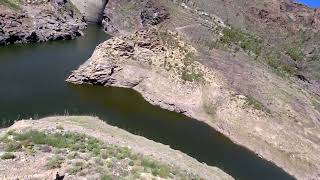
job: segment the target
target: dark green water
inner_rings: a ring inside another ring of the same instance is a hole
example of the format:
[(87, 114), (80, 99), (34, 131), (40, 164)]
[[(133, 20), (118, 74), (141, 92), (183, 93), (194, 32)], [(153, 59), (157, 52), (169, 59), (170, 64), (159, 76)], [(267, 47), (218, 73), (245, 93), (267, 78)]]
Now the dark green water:
[(80, 86), (68, 84), (64, 81), (68, 75), (82, 63), (89, 58), (97, 44), (108, 38), (98, 27), (92, 26), (88, 29), (86, 36), (70, 41), (51, 42), (42, 44), (0, 46), (0, 125), (4, 127), (12, 124), (14, 120), (29, 118), (39, 118), (52, 115), (95, 115), (111, 124), (161, 143), (169, 145), (173, 148), (181, 151), (209, 165), (217, 166), (237, 179), (281, 180), (294, 179), (279, 168), (268, 162), (263, 160), (244, 148), (236, 145), (207, 125), (177, 113), (167, 111), (151, 105), (145, 101), (140, 95), (129, 89), (86, 86)]

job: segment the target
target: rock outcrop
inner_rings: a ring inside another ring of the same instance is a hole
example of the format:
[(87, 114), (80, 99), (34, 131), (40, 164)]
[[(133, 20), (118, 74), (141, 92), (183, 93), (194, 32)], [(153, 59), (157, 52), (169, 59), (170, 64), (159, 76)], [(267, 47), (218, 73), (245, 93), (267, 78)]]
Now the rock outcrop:
[(72, 39), (83, 34), (82, 31), (86, 26), (82, 16), (74, 6), (69, 2), (65, 1), (37, 2), (22, 2), (16, 6), (11, 7), (5, 4), (3, 6), (0, 2), (0, 45), (16, 43), (43, 42), (53, 40), (65, 40)]
[(151, 25), (152, 26), (157, 25), (169, 18), (169, 14), (165, 6), (158, 6), (154, 4), (155, 3), (151, 1), (147, 1), (143, 9), (142, 9), (140, 17), (141, 17), (141, 23), (145, 26)]
[[(181, 34), (168, 31), (163, 31), (151, 28), (147, 30), (140, 30), (130, 35), (115, 37), (99, 45), (89, 60), (70, 75), (67, 81), (78, 84), (87, 84), (131, 88), (139, 92), (150, 103), (172, 111), (175, 111), (205, 122), (225, 135), (235, 142), (247, 147), (262, 157), (273, 162), (291, 174), (300, 179), (319, 179), (320, 160), (319, 155), (319, 125), (312, 120), (313, 115), (317, 116), (317, 112), (309, 109), (310, 118), (305, 116), (303, 121), (298, 120), (302, 112), (295, 109), (293, 104), (286, 104), (287, 108), (280, 107), (285, 101), (281, 95), (289, 94), (306, 102), (300, 102), (311, 108), (311, 103), (308, 96), (301, 94), (292, 86), (290, 90), (276, 89), (271, 90), (278, 93), (277, 100), (282, 102), (278, 106), (276, 101), (272, 101), (277, 109), (269, 109), (253, 97), (242, 95), (235, 91), (227, 82), (223, 73), (202, 64), (203, 58), (210, 58), (195, 49)], [(274, 83), (287, 87), (281, 80), (269, 74), (269, 78), (274, 80)], [(313, 124), (313, 129), (308, 130), (308, 137), (306, 133), (307, 127), (302, 128), (306, 123)], [(226, 59), (213, 59), (211, 61), (225, 61)], [(215, 56), (223, 57), (220, 52), (216, 52)], [(263, 70), (263, 74), (269, 72)], [(273, 85), (267, 87), (272, 89)]]
[[(156, 1), (148, 0), (137, 1), (133, 1), (113, 0), (114, 1), (109, 1), (105, 8), (104, 13), (102, 24), (104, 29), (107, 33), (116, 35), (123, 34), (137, 30), (144, 27), (158, 25), (170, 18), (170, 14), (168, 9), (160, 3)], [(123, 11), (131, 11), (127, 13), (123, 13)]]

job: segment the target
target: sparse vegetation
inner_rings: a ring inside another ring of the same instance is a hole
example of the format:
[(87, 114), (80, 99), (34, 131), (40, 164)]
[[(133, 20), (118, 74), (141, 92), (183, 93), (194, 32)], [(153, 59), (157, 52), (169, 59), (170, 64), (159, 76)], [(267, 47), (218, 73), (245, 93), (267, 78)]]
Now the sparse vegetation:
[(183, 62), (185, 65), (186, 66), (193, 64), (191, 63), (195, 61), (194, 58), (195, 60), (195, 56), (193, 52), (187, 52), (183, 60)]
[[(251, 55), (254, 54), (256, 61), (258, 58), (261, 62), (265, 63), (274, 70), (278, 75), (283, 76), (292, 75), (296, 74), (297, 70), (293, 64), (295, 63), (284, 62), (281, 53), (280, 48), (269, 47), (260, 39), (252, 35), (245, 33), (238, 29), (232, 28), (223, 28), (221, 31), (223, 35), (218, 41), (212, 42), (208, 45), (209, 49), (214, 48), (225, 50), (229, 49), (230, 50), (234, 50), (236, 53), (240, 48)], [(302, 61), (304, 57), (303, 53), (300, 48), (296, 47), (287, 47), (285, 50), (286, 54), (291, 57), (292, 60), (297, 61)], [(316, 59), (316, 57), (313, 58)]]
[(76, 174), (87, 167), (87, 164), (85, 162), (81, 161), (78, 161), (72, 164), (74, 165), (69, 169), (68, 170), (69, 173), (72, 174)]
[(61, 168), (61, 164), (64, 162), (64, 158), (63, 158), (60, 156), (57, 155), (48, 160), (47, 164), (47, 168), (50, 169), (52, 169)]
[(251, 96), (247, 96), (246, 103), (245, 105), (248, 106), (253, 107), (253, 108), (258, 110), (263, 111), (269, 114), (271, 113), (270, 109), (268, 109), (268, 108), (264, 106), (265, 105), (253, 97)]
[(22, 147), (22, 145), (18, 142), (10, 140), (10, 141), (6, 143), (5, 150), (5, 151), (10, 152), (14, 152), (20, 150)]
[(314, 100), (313, 99), (312, 104), (316, 110), (320, 112), (320, 103), (318, 101)]
[(21, 1), (19, 0), (1, 0), (0, 3), (0, 5), (3, 5), (9, 7), (13, 9), (19, 9), (20, 7), (20, 5)]
[(3, 160), (10, 159), (14, 159), (16, 156), (12, 153), (7, 153), (9, 152), (5, 153), (2, 155), (1, 156), (2, 161)]
[(295, 61), (302, 61), (304, 57), (304, 55), (300, 48), (295, 46), (289, 46), (291, 47), (287, 47), (286, 51), (287, 55), (288, 55)]
[(295, 67), (288, 65), (290, 64), (286, 64), (282, 62), (281, 62), (279, 58), (272, 56), (268, 56), (266, 59), (267, 64), (274, 70), (279, 74), (281, 75), (285, 75), (287, 74), (291, 75), (296, 73), (296, 71)]
[(199, 82), (203, 80), (203, 74), (201, 72), (197, 72), (193, 69), (191, 70), (184, 70), (182, 73), (182, 79), (186, 81), (193, 82)]
[(154, 176), (158, 176), (164, 178), (168, 177), (170, 174), (170, 168), (167, 166), (160, 163), (154, 161), (148, 158), (144, 158), (141, 163), (141, 164), (146, 172), (151, 172)]
[(166, 31), (160, 31), (158, 34), (158, 35), (163, 43), (167, 45), (172, 48), (175, 48), (179, 46), (179, 42), (178, 41), (170, 32)]
[[(2, 143), (9, 147), (9, 150), (13, 152), (18, 150), (27, 151), (26, 146), (21, 146), (22, 142), (28, 142), (28, 147), (32, 149), (35, 152), (42, 149), (39, 147), (47, 146), (51, 148), (55, 148), (54, 155), (49, 158), (46, 165), (47, 169), (53, 169), (60, 168), (63, 166), (67, 166), (68, 173), (79, 176), (84, 176), (89, 172), (95, 171), (101, 174), (101, 179), (105, 179), (134, 178), (132, 177), (139, 178), (142, 173), (148, 173), (155, 177), (159, 176), (163, 178), (172, 177), (187, 177), (187, 179), (194, 179), (198, 177), (191, 174), (187, 174), (177, 168), (166, 165), (140, 154), (136, 154), (126, 147), (120, 147), (116, 145), (106, 144), (95, 138), (86, 136), (82, 134), (65, 132), (47, 132), (33, 131), (34, 130), (21, 133), (11, 132), (1, 139), (0, 143)], [(0, 159), (10, 159), (15, 158), (15, 155), (11, 153), (5, 153)], [(53, 154), (49, 151), (43, 153), (48, 153)], [(117, 172), (115, 174), (110, 172)]]
[(233, 44), (236, 45), (240, 46), (243, 50), (247, 52), (251, 52), (258, 56), (262, 53), (261, 52), (263, 45), (262, 40), (259, 39), (254, 36), (251, 35), (243, 32), (237, 29), (233, 28), (224, 28), (222, 31), (223, 36), (221, 37), (219, 41), (223, 44), (229, 46)]

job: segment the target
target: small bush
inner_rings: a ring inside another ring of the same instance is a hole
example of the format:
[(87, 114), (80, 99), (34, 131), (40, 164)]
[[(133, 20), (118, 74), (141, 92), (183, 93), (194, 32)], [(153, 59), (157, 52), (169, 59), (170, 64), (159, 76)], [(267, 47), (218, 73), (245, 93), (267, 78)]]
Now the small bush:
[(104, 149), (100, 151), (100, 155), (102, 159), (107, 159), (109, 156), (109, 154), (107, 150)]
[(49, 160), (47, 163), (47, 167), (48, 169), (52, 169), (61, 168), (61, 164), (65, 161), (64, 160), (63, 158), (59, 156), (56, 156), (50, 159)]
[(182, 73), (182, 79), (185, 81), (194, 82), (198, 82), (202, 80), (203, 80), (203, 74), (198, 72), (195, 72), (194, 70), (190, 72), (191, 71), (185, 70)]
[(288, 47), (286, 51), (287, 54), (295, 61), (302, 61), (304, 57), (304, 55), (301, 49), (297, 47)]
[(68, 171), (71, 175), (72, 174), (76, 174), (81, 171), (87, 167), (87, 164), (81, 161), (76, 162), (69, 170), (68, 168)]
[(10, 8), (15, 9), (20, 9), (20, 0), (1, 0), (0, 3), (1, 4)]
[(78, 156), (77, 152), (71, 152), (67, 155), (67, 159), (74, 159)]
[(191, 63), (195, 61), (195, 56), (193, 52), (189, 52), (187, 53), (186, 54), (183, 60), (184, 64), (187, 66), (191, 64), (193, 64)]
[(10, 141), (6, 144), (5, 149), (5, 151), (10, 152), (14, 152), (20, 150), (22, 147), (20, 143), (15, 141)]
[(160, 31), (158, 34), (158, 35), (164, 44), (168, 45), (169, 47), (174, 48), (179, 47), (179, 43), (178, 41), (170, 32), (166, 31)]
[(263, 111), (269, 113), (270, 113), (272, 112), (259, 101), (253, 97), (251, 96), (247, 96), (247, 98), (246, 105), (249, 106), (253, 107), (255, 109)]
[(310, 61), (320, 62), (320, 55), (316, 55), (318, 54), (314, 55), (310, 58)]
[(270, 57), (267, 58), (267, 63), (271, 68), (275, 70), (282, 75), (288, 74), (289, 75), (295, 74), (296, 72), (296, 71), (295, 67), (291, 66), (288, 64), (283, 63), (280, 61), (281, 60), (276, 58)]
[(148, 171), (149, 169), (154, 176), (158, 176), (164, 178), (168, 177), (170, 175), (170, 171), (169, 167), (168, 167), (157, 162), (153, 160), (146, 158), (144, 158), (141, 163), (141, 165)]
[(127, 147), (122, 147), (124, 148), (118, 148), (118, 153), (117, 151), (116, 158), (118, 159), (122, 159), (129, 158), (131, 156), (131, 152), (130, 151)]
[(130, 166), (134, 166), (134, 161), (130, 160), (128, 164)]
[(101, 180), (113, 180), (113, 177), (110, 175), (102, 175), (101, 178)]
[(16, 156), (14, 154), (10, 153), (4, 153), (1, 157), (2, 160), (9, 159), (14, 159)]
[(220, 39), (220, 42), (225, 45), (230, 46), (233, 44), (240, 46), (244, 51), (251, 52), (259, 56), (261, 53), (263, 46), (262, 40), (259, 39), (249, 34), (245, 33), (238, 29), (232, 28), (224, 28), (222, 31), (223, 35)]

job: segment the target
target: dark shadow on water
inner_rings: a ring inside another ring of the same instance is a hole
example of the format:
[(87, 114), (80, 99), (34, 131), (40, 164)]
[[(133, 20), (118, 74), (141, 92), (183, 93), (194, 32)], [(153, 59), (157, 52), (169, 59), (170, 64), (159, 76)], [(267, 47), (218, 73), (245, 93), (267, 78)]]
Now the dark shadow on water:
[(147, 102), (137, 93), (132, 90), (119, 88), (71, 85), (64, 81), (69, 74), (81, 64), (90, 57), (96, 45), (108, 38), (98, 27), (92, 26), (87, 30), (87, 35), (72, 41), (62, 41), (39, 44), (19, 45), (0, 47), (0, 125), (7, 126), (17, 119), (27, 119), (31, 117), (38, 118), (53, 115), (95, 115), (112, 125), (120, 127), (134, 133), (164, 144), (181, 151), (207, 164), (219, 167), (237, 179), (273, 179), (293, 179), (279, 168), (264, 160), (242, 147), (238, 146), (204, 123), (194, 120), (183, 115), (168, 111), (152, 105)]

